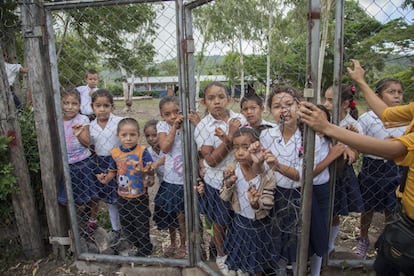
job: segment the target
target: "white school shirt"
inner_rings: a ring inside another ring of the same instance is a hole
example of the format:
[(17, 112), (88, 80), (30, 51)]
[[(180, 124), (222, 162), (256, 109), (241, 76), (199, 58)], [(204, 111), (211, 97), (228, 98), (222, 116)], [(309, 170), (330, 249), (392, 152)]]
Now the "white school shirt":
[(87, 116), (81, 114), (77, 114), (72, 120), (64, 121), (64, 130), (66, 146), (67, 149), (68, 163), (71, 164), (81, 161), (89, 157), (91, 154), (90, 150), (86, 147), (83, 146), (73, 132), (72, 126), (75, 124), (89, 125), (90, 122)]
[(251, 219), (255, 219), (255, 210), (252, 208), (248, 198), (248, 191), (249, 187), (254, 186), (255, 186), (258, 191), (260, 185), (261, 177), (262, 176), (258, 175), (249, 181), (246, 181), (243, 174), (239, 164), (238, 162), (236, 165), (235, 172), (236, 177), (237, 175), (237, 180), (235, 184), (236, 186), (236, 190), (239, 201), (240, 207), (240, 211), (238, 212), (237, 213), (247, 218)]
[[(147, 149), (150, 154), (152, 158), (153, 162), (155, 162), (159, 160), (165, 156), (165, 155), (161, 150), (159, 154), (154, 151), (152, 147), (148, 147)], [(163, 181), (164, 177), (164, 173), (165, 169), (164, 165), (161, 165), (156, 168), (156, 172), (158, 179), (159, 183), (161, 183)]]
[[(229, 124), (228, 124), (231, 119), (236, 118), (240, 120), (242, 127), (246, 122), (245, 117), (241, 114), (229, 110), (229, 119), (227, 122), (220, 120), (216, 120), (211, 114), (207, 114), (197, 125), (194, 132), (194, 138), (197, 145), (198, 150), (200, 150), (202, 146), (211, 146), (215, 148), (222, 144), (222, 140), (215, 135), (215, 129), (220, 127), (224, 132), (228, 134), (229, 128)], [(230, 151), (225, 158), (218, 164), (214, 167), (210, 167), (205, 160), (203, 161), (206, 171), (204, 178), (205, 183), (216, 189), (220, 189), (222, 185), (223, 176), (223, 172), (227, 165), (234, 159), (233, 155)]]
[(7, 75), (9, 86), (13, 86), (14, 82), (15, 82), (16, 78), (19, 73), (22, 66), (21, 64), (13, 64), (5, 62), (6, 75)]
[[(395, 128), (385, 128), (380, 118), (371, 110), (362, 114), (359, 118), (358, 121), (362, 127), (365, 135), (377, 138), (382, 140), (388, 137), (399, 137), (403, 135), (406, 129), (406, 126), (399, 127)], [(383, 160), (384, 158), (369, 154), (364, 154), (364, 156), (369, 157), (375, 159)]]
[[(166, 157), (164, 167), (164, 181), (172, 184), (176, 184), (183, 185), (184, 183), (183, 172), (184, 166), (183, 162), (182, 143), (182, 127), (176, 131), (176, 133), (173, 144), (169, 153), (164, 153)], [(167, 136), (171, 129), (170, 125), (164, 121), (159, 121), (156, 126), (157, 130), (157, 134), (166, 132)]]
[(357, 129), (360, 134), (364, 134), (363, 128), (362, 127), (359, 122), (352, 117), (349, 113), (347, 113), (344, 119), (340, 121), (339, 126), (343, 128), (344, 128), (351, 124), (352, 125)]
[[(266, 149), (270, 150), (275, 156), (280, 163), (296, 169), (299, 173), (299, 181), (295, 181), (287, 177), (276, 171), (275, 172), (276, 182), (277, 186), (288, 189), (299, 188), (301, 185), (300, 179), (302, 178), (303, 160), (304, 157), (299, 157), (299, 151), (301, 147), (302, 143), (301, 144), (302, 139), (300, 130), (298, 128), (292, 136), (287, 143), (285, 143), (281, 132), (278, 126), (277, 127), (266, 129), (261, 132), (260, 141), (261, 145)], [(315, 149), (317, 143), (315, 138)]]
[[(325, 159), (329, 152), (329, 145), (330, 143), (328, 139), (324, 137), (319, 137), (317, 134), (315, 137), (315, 151), (314, 156), (315, 158), (314, 163), (314, 167), (324, 159)], [(313, 185), (319, 185), (324, 184), (328, 182), (330, 177), (329, 168), (330, 167), (327, 167), (319, 174), (313, 179)], [(316, 148), (317, 138), (320, 142), (320, 146), (318, 150), (317, 147)]]
[[(76, 88), (80, 94), (81, 100), (81, 113), (85, 115), (89, 115), (93, 114), (93, 110), (91, 104), (92, 104), (92, 100), (90, 95), (89, 94), (89, 93), (91, 89), (88, 85), (83, 85), (85, 86), (79, 86)], [(98, 88), (94, 88), (93, 91), (94, 93), (97, 89), (98, 91)]]
[(105, 128), (102, 129), (98, 123), (97, 119), (93, 120), (90, 124), (89, 131), (90, 129), (91, 144), (95, 145), (95, 151), (98, 156), (107, 156), (111, 155), (111, 150), (121, 145), (117, 136), (117, 131), (118, 123), (124, 118), (119, 116), (114, 115), (111, 113)]

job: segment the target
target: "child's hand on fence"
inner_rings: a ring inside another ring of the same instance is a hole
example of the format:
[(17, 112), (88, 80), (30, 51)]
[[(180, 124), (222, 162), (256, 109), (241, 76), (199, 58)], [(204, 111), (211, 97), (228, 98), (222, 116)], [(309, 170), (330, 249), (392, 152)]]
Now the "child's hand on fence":
[(107, 174), (103, 173), (99, 173), (101, 174), (96, 174), (96, 178), (99, 179), (97, 180), (103, 184), (107, 184), (108, 181), (106, 179)]
[(256, 141), (250, 145), (248, 150), (249, 150), (253, 163), (260, 164), (258, 163), (263, 163), (265, 158), (265, 152), (264, 148), (260, 145), (259, 141)]
[(150, 175), (154, 174), (155, 169), (155, 165), (153, 165), (153, 162), (148, 162), (142, 170), (142, 172), (143, 172)]
[(199, 123), (201, 119), (200, 118), (197, 112), (193, 110), (190, 110), (189, 114), (188, 115), (188, 119), (190, 122), (191, 123), (195, 126)]
[(205, 191), (205, 186), (204, 182), (201, 178), (197, 178), (197, 184), (194, 188), (200, 196), (203, 196)]
[(76, 123), (72, 126), (73, 134), (77, 137), (86, 129), (86, 125), (82, 125), (81, 123)]
[(241, 127), (241, 121), (237, 118), (232, 118), (231, 120), (230, 118), (229, 125), (229, 131), (228, 136), (231, 137), (232, 137), (235, 131)]
[(351, 148), (347, 146), (346, 145), (344, 150), (343, 157), (343, 158), (349, 162), (346, 162), (350, 165), (356, 161), (358, 157), (356, 151)]
[(342, 143), (338, 143), (334, 145), (333, 144), (329, 144), (329, 155), (330, 155), (335, 159), (342, 155), (343, 155), (344, 152), (347, 146)]
[(235, 184), (237, 180), (237, 176), (235, 174), (235, 169), (233, 166), (229, 165), (223, 172), (223, 184), (228, 188), (229, 188)]
[(155, 181), (155, 180), (154, 176), (150, 175), (144, 175), (143, 179), (143, 183), (145, 187), (152, 187), (154, 185)]
[(144, 172), (144, 167), (142, 167), (141, 163), (137, 161), (131, 160), (130, 160), (126, 162), (126, 164), (133, 167), (132, 173), (133, 171), (133, 173)]
[(271, 169), (275, 171), (276, 170), (279, 168), (279, 163), (277, 159), (274, 155), (270, 150), (265, 150), (264, 155), (265, 153), (265, 155), (264, 159)]
[(219, 127), (215, 129), (215, 136), (216, 136), (224, 143), (228, 144), (230, 142), (229, 137), (226, 133), (222, 128)]
[(247, 193), (247, 195), (250, 203), (251, 205), (254, 209), (258, 209), (259, 207), (258, 201), (260, 197), (260, 195), (257, 190), (256, 186), (252, 185), (248, 188)]
[(177, 116), (174, 122), (174, 125), (176, 129), (179, 129), (181, 126), (184, 120), (184, 117), (180, 111), (178, 115), (177, 113)]

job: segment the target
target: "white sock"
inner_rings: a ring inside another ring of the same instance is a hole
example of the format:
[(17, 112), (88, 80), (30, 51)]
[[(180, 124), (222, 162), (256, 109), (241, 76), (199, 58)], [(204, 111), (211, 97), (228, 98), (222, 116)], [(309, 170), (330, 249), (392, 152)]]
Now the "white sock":
[(287, 275), (286, 271), (287, 263), (284, 259), (280, 259), (278, 262), (278, 264), (279, 268), (277, 269), (276, 274), (278, 276), (285, 276)]
[(335, 241), (337, 236), (339, 232), (339, 225), (336, 225), (331, 227), (331, 233), (329, 243), (329, 248), (328, 253), (332, 252), (334, 250), (335, 246)]
[(297, 263), (296, 262), (292, 262), (291, 264), (292, 266), (292, 270), (293, 276), (296, 276), (297, 274), (297, 264), (296, 266)]
[(111, 226), (114, 231), (118, 231), (121, 229), (119, 221), (119, 213), (118, 208), (116, 204), (108, 204), (109, 213), (109, 217), (111, 222)]
[(319, 256), (315, 254), (313, 254), (310, 259), (311, 276), (320, 276), (321, 269), (322, 263), (322, 257)]

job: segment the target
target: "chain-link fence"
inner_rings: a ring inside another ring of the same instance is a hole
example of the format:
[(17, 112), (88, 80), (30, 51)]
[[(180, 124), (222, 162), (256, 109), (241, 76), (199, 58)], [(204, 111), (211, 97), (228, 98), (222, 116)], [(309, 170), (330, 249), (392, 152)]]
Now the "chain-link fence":
[[(304, 224), (301, 219), (303, 201), (301, 187), (309, 169), (305, 153), (313, 152), (315, 166), (323, 161), (330, 151), (331, 139), (317, 137), (314, 148), (306, 149), (306, 131), (299, 122), (296, 112), (305, 88), (314, 88), (316, 101), (324, 106), (338, 124), (381, 139), (401, 136), (405, 128), (386, 128), (366, 106), (345, 70), (350, 58), (359, 59), (366, 69), (366, 78), (372, 88), (380, 79), (389, 78), (378, 85), (378, 93), (389, 106), (408, 102), (414, 92), (411, 80), (413, 10), (402, 3), (370, 1), (321, 2), (321, 43), (319, 55), (319, 75), (311, 77), (309, 73), (307, 36), (311, 32), (306, 2), (239, 1), (81, 1), (45, 1), (41, 7), (46, 30), (45, 45), (56, 50), (50, 54), (51, 78), (54, 83), (57, 111), (67, 170), (56, 197), (71, 210), (75, 244), (80, 257), (120, 262), (155, 263), (184, 266), (193, 265), (199, 260), (215, 260), (217, 266), (202, 265), (208, 272), (232, 270), (245, 273), (263, 272), (267, 275), (281, 275), (290, 265), (295, 273), (298, 252), (304, 247), (299, 240)], [(383, 226), (382, 212), (388, 217), (396, 203), (394, 191), (399, 182), (400, 170), (394, 163), (346, 149), (347, 153), (337, 158), (335, 170), (324, 169), (313, 179), (312, 214), (309, 239), (311, 252), (326, 257), (329, 265), (343, 265), (345, 259), (350, 266), (371, 263), (375, 256), (373, 245)], [(334, 16), (335, 5), (343, 5), (343, 38), (334, 25), (342, 22)], [(344, 85), (340, 96), (332, 86), (336, 74)], [(351, 120), (349, 113), (356, 108), (362, 115)], [(341, 60), (339, 70), (334, 72), (336, 60)], [(339, 50), (334, 41), (344, 41)], [(24, 1), (22, 7), (31, 7)]]

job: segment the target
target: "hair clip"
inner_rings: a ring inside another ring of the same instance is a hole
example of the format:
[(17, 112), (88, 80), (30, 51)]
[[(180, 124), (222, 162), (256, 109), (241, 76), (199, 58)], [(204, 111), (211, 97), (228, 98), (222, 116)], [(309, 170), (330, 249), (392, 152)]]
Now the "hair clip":
[(350, 109), (351, 108), (355, 108), (356, 106), (356, 101), (352, 100), (349, 104)]
[(356, 88), (353, 84), (351, 87), (351, 90), (352, 94), (355, 94), (356, 90)]

